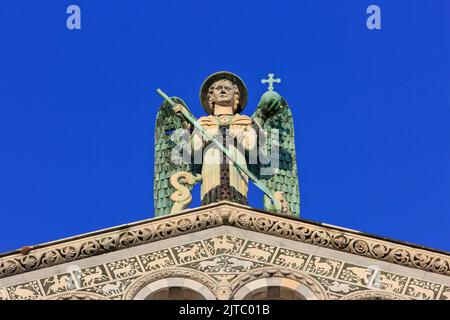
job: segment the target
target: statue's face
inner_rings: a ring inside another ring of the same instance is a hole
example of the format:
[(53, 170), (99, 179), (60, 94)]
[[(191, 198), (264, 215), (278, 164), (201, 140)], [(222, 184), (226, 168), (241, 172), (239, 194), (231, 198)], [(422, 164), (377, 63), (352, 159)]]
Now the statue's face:
[(216, 105), (228, 107), (230, 106), (232, 107), (234, 106), (235, 98), (235, 91), (233, 87), (233, 83), (227, 80), (220, 80), (212, 84), (213, 89), (212, 92), (212, 100), (214, 103)]

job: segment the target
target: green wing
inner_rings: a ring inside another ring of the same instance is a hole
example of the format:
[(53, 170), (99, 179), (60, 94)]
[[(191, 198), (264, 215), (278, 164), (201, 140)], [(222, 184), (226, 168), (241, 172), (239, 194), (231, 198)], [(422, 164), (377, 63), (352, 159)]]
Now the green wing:
[[(154, 173), (154, 206), (155, 216), (160, 216), (169, 214), (174, 202), (170, 199), (170, 195), (176, 190), (170, 184), (170, 178), (174, 173), (184, 171), (192, 172), (192, 161), (174, 161), (171, 159), (172, 151), (175, 147), (180, 147), (181, 139), (177, 139), (177, 135), (172, 134), (178, 129), (185, 129), (180, 118), (173, 112), (169, 103), (165, 101), (160, 106), (157, 114), (155, 130), (155, 150)], [(186, 104), (180, 98), (172, 97), (174, 101), (183, 105), (187, 108)], [(191, 191), (193, 186), (186, 185)], [(186, 133), (189, 131), (183, 131)]]
[[(285, 193), (285, 199), (289, 202), (291, 214), (298, 217), (300, 216), (300, 198), (299, 185), (295, 147), (294, 125), (291, 111), (286, 101), (274, 91), (264, 94), (255, 112), (252, 117), (254, 128), (259, 132), (264, 131), (266, 138), (259, 141), (260, 145), (265, 147), (259, 151), (259, 160), (257, 165), (251, 165), (250, 169), (272, 192), (281, 191)], [(274, 97), (281, 101), (281, 106), (277, 111), (267, 112), (267, 97)], [(271, 157), (279, 160), (278, 168), (274, 170), (270, 169), (272, 163), (267, 163)], [(277, 140), (279, 145), (278, 156), (272, 152), (271, 146), (277, 144)], [(278, 134), (272, 130), (274, 129), (278, 130)], [(261, 133), (258, 135), (261, 140)]]

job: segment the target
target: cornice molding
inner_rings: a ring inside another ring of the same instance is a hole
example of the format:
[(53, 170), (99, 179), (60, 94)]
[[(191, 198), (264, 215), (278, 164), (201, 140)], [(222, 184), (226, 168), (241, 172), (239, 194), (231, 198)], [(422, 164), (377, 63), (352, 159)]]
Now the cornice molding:
[(372, 236), (335, 227), (321, 225), (286, 216), (268, 213), (263, 211), (228, 202), (215, 204), (185, 211), (178, 214), (161, 217), (78, 236), (33, 247), (25, 255), (17, 251), (0, 256), (0, 278), (7, 277), (64, 263), (136, 246), (220, 226), (226, 225), (284, 238), (388, 262), (429, 272), (450, 276), (450, 255), (420, 248), (415, 246), (377, 238)]

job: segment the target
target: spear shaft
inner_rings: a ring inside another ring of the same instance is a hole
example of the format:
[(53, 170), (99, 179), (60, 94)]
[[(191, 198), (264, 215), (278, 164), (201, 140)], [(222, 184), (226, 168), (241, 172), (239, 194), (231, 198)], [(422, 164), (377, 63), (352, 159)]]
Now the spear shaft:
[[(198, 131), (205, 138), (210, 141), (231, 160), (231, 163), (239, 170), (245, 174), (253, 181), (255, 185), (265, 193), (272, 201), (276, 201), (272, 192), (253, 174), (245, 167), (239, 163), (234, 161), (232, 153), (220, 142), (213, 136), (208, 133), (198, 122), (198, 121), (191, 113), (184, 109), (182, 109), (181, 112), (188, 122), (190, 122)], [(177, 104), (171, 98), (160, 89), (159, 88), (155, 91), (162, 97), (174, 108)]]

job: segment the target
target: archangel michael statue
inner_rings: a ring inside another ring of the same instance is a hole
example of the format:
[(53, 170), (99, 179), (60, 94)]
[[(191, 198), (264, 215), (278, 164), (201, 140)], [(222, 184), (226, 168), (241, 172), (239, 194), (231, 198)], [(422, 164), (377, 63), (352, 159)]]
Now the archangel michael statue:
[[(247, 102), (248, 93), (244, 82), (235, 74), (223, 71), (212, 74), (203, 83), (200, 90), (200, 102), (208, 115), (196, 119), (189, 110), (184, 101), (177, 97), (170, 98), (158, 89), (158, 93), (165, 98), (159, 109), (157, 116), (155, 134), (154, 206), (157, 216), (182, 211), (193, 200), (190, 192), (197, 181), (201, 183), (201, 203), (205, 205), (225, 200), (247, 205), (249, 177), (264, 193), (264, 206), (266, 210), (299, 216), (300, 199), (295, 150), (293, 121), (292, 114), (286, 101), (277, 92), (273, 91), (273, 84), (282, 80), (273, 78), (273, 74), (269, 74), (269, 79), (264, 79), (261, 83), (269, 83), (268, 91), (262, 95), (255, 112), (251, 117), (241, 114)], [(189, 156), (184, 155), (182, 160), (174, 156), (174, 151), (180, 150), (180, 144)], [(185, 139), (179, 139), (179, 132), (184, 132)]]

